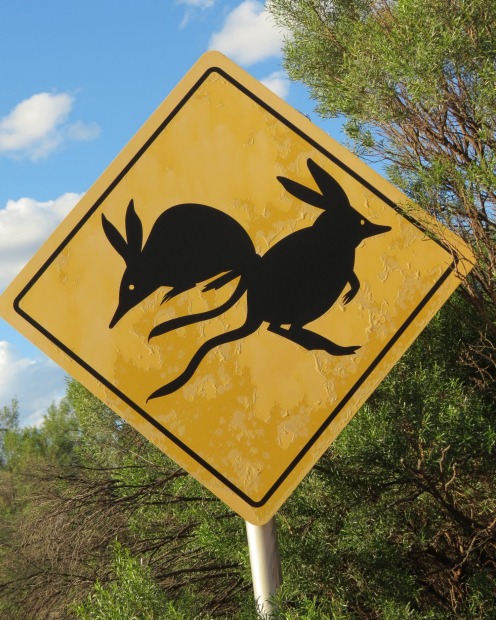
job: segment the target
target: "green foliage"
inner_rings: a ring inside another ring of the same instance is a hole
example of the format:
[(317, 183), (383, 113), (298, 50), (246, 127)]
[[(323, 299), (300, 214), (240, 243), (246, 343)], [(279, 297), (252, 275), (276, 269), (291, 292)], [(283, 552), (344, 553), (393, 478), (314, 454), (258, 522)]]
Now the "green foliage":
[(495, 6), (482, 0), (459, 1), (445, 0), (426, 2), (419, 0), (400, 0), (391, 2), (372, 0), (336, 0), (332, 3), (316, 0), (271, 0), (268, 4), (276, 19), (292, 32), (285, 45), (285, 64), (293, 78), (307, 83), (319, 104), (319, 110), (325, 116), (344, 115), (357, 125), (387, 121), (400, 121), (409, 114), (408, 107), (400, 105), (402, 96), (407, 96), (411, 103), (433, 108), (443, 103), (447, 76), (456, 87), (456, 80), (469, 76), (466, 86), (470, 89), (470, 100), (480, 135), (494, 137), (494, 122), (496, 68), (494, 64), (495, 36), (493, 27), (496, 16)]
[[(27, 614), (36, 619), (67, 618), (67, 606), (87, 598), (92, 584), (98, 581), (98, 593), (106, 592), (110, 596), (115, 577), (111, 545), (117, 539), (134, 557), (141, 557), (179, 618), (187, 599), (187, 617), (204, 617), (211, 610), (231, 616), (249, 592), (242, 575), (249, 573), (241, 560), (246, 543), (243, 524), (215, 498), (143, 437), (123, 422), (79, 384), (70, 381), (65, 401), (51, 408), (39, 429), (20, 428), (12, 435), (8, 466), (0, 493), (6, 500), (5, 506), (0, 506), (7, 518), (0, 522), (0, 594), (10, 609), (4, 616), (10, 620), (25, 618)], [(251, 605), (249, 615), (239, 617), (252, 618)]]
[(166, 600), (162, 592), (150, 573), (149, 569), (132, 556), (129, 550), (116, 543), (113, 547), (114, 560), (112, 564), (113, 580), (105, 587), (98, 582), (94, 585), (93, 590), (88, 596), (85, 602), (74, 607), (76, 617), (80, 620), (109, 620), (113, 619), (126, 620), (163, 620), (167, 618), (171, 620), (194, 620), (193, 616), (188, 616), (178, 611), (174, 605)]
[(84, 439), (77, 448), (77, 453), (81, 461), (89, 463), (93, 461), (101, 466), (112, 466), (119, 461), (119, 448), (121, 436), (125, 435), (127, 428), (110, 408), (105, 406), (87, 390), (74, 381), (69, 381), (66, 395), (67, 401), (77, 420), (77, 424)]
[(0, 410), (0, 466), (6, 467), (7, 458), (5, 444), (5, 438), (9, 436), (13, 431), (17, 431), (19, 427), (19, 404), (17, 400), (13, 399), (10, 405), (4, 405)]
[(19, 404), (17, 399), (13, 399), (10, 405), (6, 405), (0, 408), (0, 429), (3, 431), (14, 430), (18, 429), (19, 425)]
[(33, 463), (37, 460), (53, 464), (69, 466), (73, 459), (73, 450), (79, 439), (77, 422), (67, 401), (63, 399), (58, 406), (54, 404), (50, 405), (39, 428), (31, 427), (15, 428), (5, 434), (3, 443), (4, 459), (4, 465), (12, 470), (25, 469), (28, 461)]

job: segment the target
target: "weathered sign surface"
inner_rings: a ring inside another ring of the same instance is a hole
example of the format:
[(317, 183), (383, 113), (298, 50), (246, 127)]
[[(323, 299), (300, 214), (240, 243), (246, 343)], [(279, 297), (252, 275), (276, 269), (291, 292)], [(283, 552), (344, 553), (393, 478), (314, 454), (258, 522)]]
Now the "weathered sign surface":
[(0, 303), (1, 314), (66, 370), (247, 520), (258, 525), (267, 522), (453, 291), (471, 267), (471, 254), (461, 241), (412, 204), (405, 196), (301, 115), (219, 53), (205, 54), (97, 181), (4, 294)]

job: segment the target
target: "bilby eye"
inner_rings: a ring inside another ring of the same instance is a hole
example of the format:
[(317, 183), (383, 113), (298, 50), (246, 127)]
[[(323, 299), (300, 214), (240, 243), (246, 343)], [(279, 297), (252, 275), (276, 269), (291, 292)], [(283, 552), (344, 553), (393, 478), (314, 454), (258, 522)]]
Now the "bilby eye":
[(130, 284), (128, 287), (129, 290), (132, 291), (135, 289), (135, 285), (134, 284)]
[(363, 225), (365, 224), (365, 220), (363, 219), (360, 220), (360, 225), (364, 226)]

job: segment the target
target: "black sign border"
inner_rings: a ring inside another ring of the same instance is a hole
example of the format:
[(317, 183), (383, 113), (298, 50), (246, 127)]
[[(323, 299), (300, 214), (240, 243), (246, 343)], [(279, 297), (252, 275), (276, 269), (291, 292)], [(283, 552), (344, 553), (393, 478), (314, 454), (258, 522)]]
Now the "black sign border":
[(289, 465), (260, 500), (254, 500), (235, 485), (162, 425), (49, 332), (20, 307), (23, 298), (89, 219), (155, 140), (211, 74), (217, 73), (295, 133), (396, 211), (425, 234), (432, 238), (432, 234), (425, 227), (357, 173), (342, 162), (326, 149), (218, 66), (212, 66), (204, 73), (155, 131), (77, 224), (26, 285), (14, 301), (14, 310), (18, 314), (57, 347), (153, 426), (196, 462), (250, 506), (256, 508), (264, 506), (321, 436), (336, 417), (384, 358), (442, 285), (455, 270), (459, 259), (450, 248), (439, 239), (432, 239), (451, 256), (452, 261), (440, 277), (386, 345), (325, 420)]

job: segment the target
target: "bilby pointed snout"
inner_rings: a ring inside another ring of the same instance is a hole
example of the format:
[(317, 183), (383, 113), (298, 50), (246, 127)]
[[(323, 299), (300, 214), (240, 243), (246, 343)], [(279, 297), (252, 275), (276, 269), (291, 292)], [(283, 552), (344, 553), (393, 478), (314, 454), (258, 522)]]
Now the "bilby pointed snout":
[(134, 284), (128, 285), (128, 278), (125, 273), (121, 287), (119, 298), (119, 302), (109, 326), (110, 329), (114, 327), (128, 312), (144, 300), (153, 289), (144, 288), (138, 289)]
[(386, 225), (380, 225), (371, 223), (367, 221), (365, 224), (365, 227), (363, 231), (363, 238), (365, 238), (382, 234), (391, 230), (391, 227)]
[(111, 330), (126, 313), (128, 311), (120, 305), (117, 308), (111, 321), (109, 324), (109, 327)]

